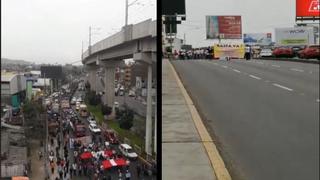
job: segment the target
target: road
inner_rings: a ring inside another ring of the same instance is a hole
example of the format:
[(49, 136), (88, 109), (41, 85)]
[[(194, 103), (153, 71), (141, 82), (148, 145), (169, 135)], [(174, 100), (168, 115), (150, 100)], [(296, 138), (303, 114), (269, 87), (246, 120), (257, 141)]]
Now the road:
[(282, 179), (299, 180), (303, 179), (314, 180), (319, 179), (319, 65), (290, 62), (250, 60), (252, 61), (236, 60), (229, 62), (221, 60), (208, 61), (204, 60), (188, 60), (186, 61), (173, 61), (174, 66), (187, 90), (191, 96), (202, 116), (211, 136), (216, 140), (223, 157), (234, 179), (258, 180)]

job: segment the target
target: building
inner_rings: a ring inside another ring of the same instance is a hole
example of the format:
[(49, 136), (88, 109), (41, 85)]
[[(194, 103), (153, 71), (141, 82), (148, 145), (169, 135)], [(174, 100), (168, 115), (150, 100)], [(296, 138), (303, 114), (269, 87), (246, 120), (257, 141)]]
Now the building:
[(4, 103), (10, 105), (14, 107), (19, 107), (22, 101), (23, 102), (24, 101), (26, 94), (26, 79), (24, 75), (13, 72), (6, 72), (2, 71), (1, 74), (1, 99), (2, 103)]
[(11, 129), (3, 127), (1, 127), (1, 179), (2, 179), (14, 176), (23, 176), (24, 174), (25, 168), (27, 168), (28, 161), (27, 158), (27, 143), (25, 135), (23, 130)]

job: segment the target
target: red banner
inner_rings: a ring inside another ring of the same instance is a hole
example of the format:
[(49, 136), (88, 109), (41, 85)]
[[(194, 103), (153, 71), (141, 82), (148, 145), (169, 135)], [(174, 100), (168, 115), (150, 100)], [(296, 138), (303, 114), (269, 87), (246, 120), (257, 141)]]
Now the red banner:
[(296, 0), (296, 16), (299, 17), (311, 17), (315, 16), (316, 17), (320, 17), (320, 1), (318, 0)]
[(242, 38), (241, 21), (241, 16), (218, 16), (219, 32), (219, 34), (223, 36), (222, 38), (225, 39), (240, 39)]

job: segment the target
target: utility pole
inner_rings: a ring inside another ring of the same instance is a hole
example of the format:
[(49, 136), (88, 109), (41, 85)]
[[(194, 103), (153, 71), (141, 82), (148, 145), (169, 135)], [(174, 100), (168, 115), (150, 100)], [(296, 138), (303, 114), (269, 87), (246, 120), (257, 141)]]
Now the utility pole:
[(89, 26), (89, 48), (88, 46), (89, 56), (91, 53), (91, 26)]
[(83, 60), (83, 42), (82, 40), (82, 44), (81, 55), (81, 60)]
[(129, 4), (128, 6), (128, 0), (126, 0), (125, 3), (125, 28), (128, 24), (128, 8)]

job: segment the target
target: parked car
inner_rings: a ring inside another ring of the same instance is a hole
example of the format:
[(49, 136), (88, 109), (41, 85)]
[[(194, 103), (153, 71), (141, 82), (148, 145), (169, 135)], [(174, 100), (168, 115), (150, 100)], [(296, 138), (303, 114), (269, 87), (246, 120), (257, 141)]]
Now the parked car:
[(292, 48), (294, 56), (294, 57), (298, 57), (299, 51), (303, 50), (305, 47), (306, 46), (293, 46)]
[(96, 124), (95, 118), (93, 116), (89, 116), (87, 119), (87, 120), (89, 123), (90, 124)]
[(113, 131), (106, 131), (105, 134), (104, 134), (107, 141), (112, 144), (118, 144), (119, 143), (118, 139)]
[(314, 58), (320, 60), (320, 45), (312, 45), (308, 46), (304, 49), (300, 51), (299, 50), (298, 56), (301, 58), (307, 58), (305, 59)]
[(138, 155), (134, 152), (131, 146), (127, 144), (120, 144), (119, 147), (120, 152), (126, 157), (133, 160), (137, 159)]
[(290, 58), (294, 57), (294, 52), (292, 48), (291, 47), (281, 46), (282, 47), (277, 47), (273, 50), (272, 54), (274, 55), (272, 56), (279, 57), (290, 57)]
[(260, 57), (270, 57), (274, 54), (272, 54), (272, 50), (270, 49), (262, 49), (260, 53)]
[(101, 133), (101, 129), (95, 124), (89, 124), (89, 129), (91, 132), (96, 134), (97, 132), (98, 134)]

